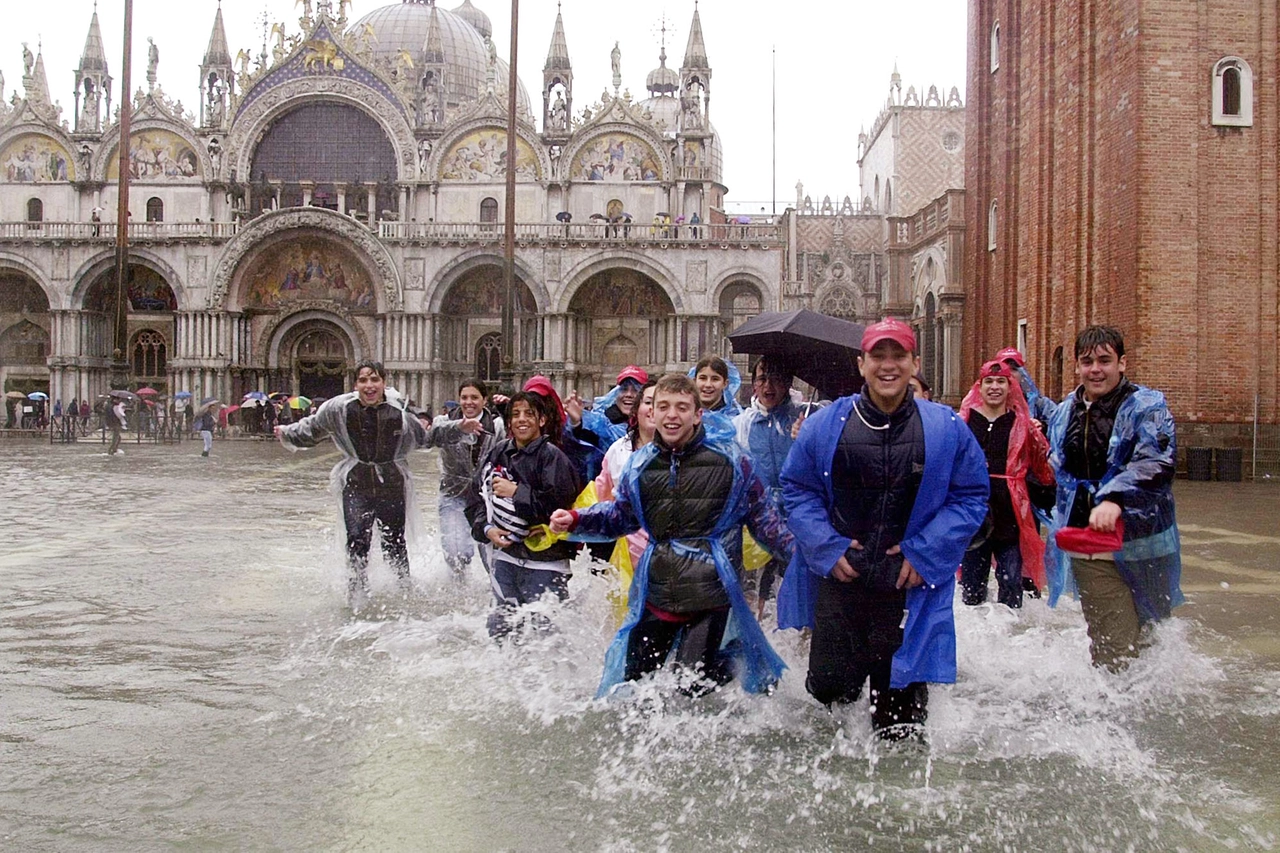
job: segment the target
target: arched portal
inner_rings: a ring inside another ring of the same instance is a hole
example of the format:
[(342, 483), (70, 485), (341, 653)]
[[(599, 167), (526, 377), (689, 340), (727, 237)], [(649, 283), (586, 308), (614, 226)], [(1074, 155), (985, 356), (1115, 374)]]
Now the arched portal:
[(637, 364), (653, 372), (662, 372), (667, 362), (679, 360), (679, 343), (673, 303), (659, 283), (643, 272), (626, 268), (608, 268), (592, 275), (576, 290), (569, 304), (574, 326), (573, 346), (582, 375), (594, 381), (595, 393), (601, 393), (611, 385), (619, 367), (629, 363)]
[(291, 379), (292, 391), (314, 400), (332, 398), (350, 389), (349, 375), (353, 362), (354, 353), (352, 343), (342, 328), (335, 322), (320, 318), (311, 318), (292, 326), (281, 336), (276, 360), (281, 372)]
[[(760, 291), (752, 282), (738, 281), (728, 284), (721, 293), (718, 306), (723, 334), (727, 336), (738, 327), (761, 312), (764, 302)], [(733, 353), (731, 358), (743, 376), (748, 376), (749, 356), (744, 353)], [(726, 341), (721, 351), (727, 354), (731, 349)]]
[[(123, 356), (131, 369), (130, 384), (134, 386), (148, 385), (164, 392), (168, 391), (165, 365), (172, 354), (167, 343), (160, 350), (148, 342), (139, 358), (137, 340), (146, 331), (164, 342), (172, 342), (177, 299), (173, 289), (162, 274), (148, 266), (130, 263), (126, 283), (128, 340)], [(83, 355), (99, 358), (110, 358), (114, 345), (114, 321), (116, 306), (116, 273), (112, 266), (100, 272), (85, 291), (83, 306), (87, 335)], [(156, 355), (160, 355), (160, 369), (155, 371)]]
[[(0, 269), (0, 385), (4, 392), (29, 393), (36, 391), (50, 392), (49, 371), (46, 358), (50, 355), (50, 306), (46, 293), (37, 282), (24, 273)], [(19, 424), (22, 414), (20, 400), (6, 399), (3, 423)]]
[[(442, 300), (438, 314), (438, 357), (445, 362), (452, 362), (451, 373), (463, 379), (475, 368), (486, 381), (498, 379), (495, 371), (492, 376), (483, 375), (486, 369), (499, 362), (502, 346), (500, 330), (504, 292), (502, 267), (486, 263), (466, 270), (449, 287)], [(515, 307), (517, 359), (524, 363), (538, 359), (541, 355), (532, 349), (538, 339), (533, 329), (538, 317), (536, 298), (530, 288), (517, 274)]]

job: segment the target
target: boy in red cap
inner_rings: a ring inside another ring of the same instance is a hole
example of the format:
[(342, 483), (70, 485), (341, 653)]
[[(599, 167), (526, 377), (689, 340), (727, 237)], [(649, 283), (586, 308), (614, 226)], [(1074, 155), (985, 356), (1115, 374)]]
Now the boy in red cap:
[(899, 320), (885, 320), (867, 327), (858, 364), (865, 383), (862, 393), (840, 399), (807, 418), (782, 471), (783, 495), (796, 549), (778, 595), (779, 628), (813, 628), (806, 689), (823, 704), (855, 702), (869, 678), (873, 729), (885, 740), (919, 736), (927, 714), (928, 682), (955, 682), (956, 666), (953, 603), (956, 567), (987, 512), (988, 476), (982, 452), (969, 429), (949, 407), (914, 398), (908, 382), (920, 369), (912, 328)]
[(1053, 475), (1047, 461), (1048, 443), (1041, 431), (1032, 422), (1027, 405), (1010, 367), (999, 359), (984, 363), (978, 380), (962, 403), (960, 412), (986, 456), (990, 480), (989, 514), (966, 552), (961, 567), (961, 584), (964, 604), (973, 606), (985, 602), (991, 565), (995, 560), (999, 603), (1015, 609), (1022, 607), (1024, 573), (1033, 581), (1037, 589), (1044, 586), (1044, 546), (1037, 529), (1026, 482), (1030, 471), (1040, 483), (1053, 483)]

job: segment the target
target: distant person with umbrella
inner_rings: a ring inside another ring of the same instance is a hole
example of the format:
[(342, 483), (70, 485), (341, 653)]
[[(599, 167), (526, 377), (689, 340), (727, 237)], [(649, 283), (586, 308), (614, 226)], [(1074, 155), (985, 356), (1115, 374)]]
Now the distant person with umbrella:
[[(777, 356), (766, 355), (758, 359), (752, 370), (753, 395), (750, 405), (733, 419), (738, 442), (751, 456), (757, 473), (774, 501), (781, 508), (781, 473), (793, 443), (793, 428), (804, 415), (804, 407), (793, 400), (791, 394), (793, 375), (788, 364)], [(784, 564), (774, 559), (760, 570), (758, 594), (762, 602), (770, 597), (775, 577), (786, 569)]]
[(968, 426), (948, 407), (914, 398), (908, 379), (920, 370), (915, 337), (909, 325), (892, 318), (866, 327), (857, 364), (865, 384), (862, 394), (843, 397), (813, 415), (800, 433), (781, 475), (789, 522), (797, 547), (778, 594), (778, 627), (813, 630), (805, 689), (824, 705), (855, 703), (869, 678), (873, 729), (883, 739), (923, 738), (929, 682), (953, 683), (956, 677), (955, 634), (952, 607), (957, 566), (988, 511), (988, 472), (984, 455)]
[(201, 436), (203, 443), (202, 457), (209, 457), (212, 448), (213, 435), (217, 426), (216, 411), (221, 405), (215, 397), (208, 397), (202, 400), (196, 414), (194, 426)]
[[(326, 400), (316, 413), (288, 426), (276, 425), (274, 433), (285, 447), (292, 450), (312, 447), (330, 437), (344, 456), (331, 471), (331, 487), (341, 500), (346, 533), (346, 555), (352, 576), (348, 579), (348, 603), (356, 612), (364, 606), (368, 592), (367, 564), (375, 522), (381, 529), (382, 551), (403, 585), (409, 582), (409, 564), (405, 525), (419, 519), (407, 457), (410, 451), (427, 447), (427, 432), (416, 416), (388, 400), (384, 366), (378, 361), (364, 360), (355, 367), (355, 390)], [(458, 429), (474, 433), (483, 429), (479, 419), (465, 419)]]
[(116, 455), (122, 439), (122, 432), (127, 426), (127, 416), (126, 403), (127, 397), (122, 396), (117, 392), (113, 392), (104, 409), (104, 426), (112, 432), (107, 455)]

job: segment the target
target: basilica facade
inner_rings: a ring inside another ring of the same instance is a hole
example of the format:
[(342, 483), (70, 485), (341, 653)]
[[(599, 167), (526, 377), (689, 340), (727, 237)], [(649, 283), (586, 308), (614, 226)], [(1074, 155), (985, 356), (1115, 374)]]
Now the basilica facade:
[[(711, 122), (711, 67), (696, 9), (681, 66), (668, 68), (665, 45), (639, 99), (624, 87), (615, 50), (613, 87), (589, 102), (576, 91), (564, 20), (557, 14), (538, 95), (519, 89), (515, 163), (507, 163), (507, 67), (494, 48), (489, 19), (468, 0), (449, 11), (428, 0), (404, 0), (347, 21), (347, 3), (306, 0), (297, 32), (278, 26), (261, 54), (231, 53), (219, 9), (200, 72), (200, 104), (189, 109), (164, 94), (154, 47), (146, 84), (118, 108), (131, 110), (127, 351), (132, 384), (236, 400), (251, 389), (327, 398), (350, 387), (352, 364), (370, 356), (386, 363), (391, 384), (425, 406), (451, 398), (463, 377), (497, 378), (500, 369), (504, 184), (508, 167), (517, 170), (515, 377), (543, 373), (585, 395), (605, 390), (620, 366), (634, 362), (658, 371), (685, 367), (706, 352), (727, 352), (726, 332), (754, 313), (784, 306), (784, 227), (725, 219), (721, 142)], [(54, 399), (90, 398), (107, 390), (113, 345), (119, 122), (110, 100), (112, 82), (95, 12), (77, 73), (71, 117), (55, 106), (41, 55), (24, 56), (24, 95), (0, 107), (0, 379), (6, 392), (44, 390)]]

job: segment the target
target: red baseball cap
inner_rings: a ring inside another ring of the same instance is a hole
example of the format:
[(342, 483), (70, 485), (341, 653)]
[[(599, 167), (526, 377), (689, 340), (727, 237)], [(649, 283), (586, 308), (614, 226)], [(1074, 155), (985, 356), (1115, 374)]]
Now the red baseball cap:
[(865, 328), (860, 347), (864, 353), (869, 351), (882, 341), (889, 340), (896, 342), (906, 350), (914, 354), (917, 350), (917, 344), (915, 336), (910, 326), (903, 321), (891, 318), (886, 318)]
[(998, 352), (995, 357), (997, 361), (1003, 362), (1007, 360), (1012, 360), (1020, 367), (1025, 367), (1025, 359), (1022, 353), (1017, 349), (1013, 347), (1008, 347)]
[(646, 371), (635, 365), (627, 365), (618, 375), (615, 384), (620, 385), (627, 380), (632, 380), (642, 386), (649, 381), (649, 377)]
[(980, 372), (980, 378), (999, 376), (1012, 379), (1013, 375), (1012, 371), (1004, 361), (1000, 360), (992, 360), (982, 365)]

